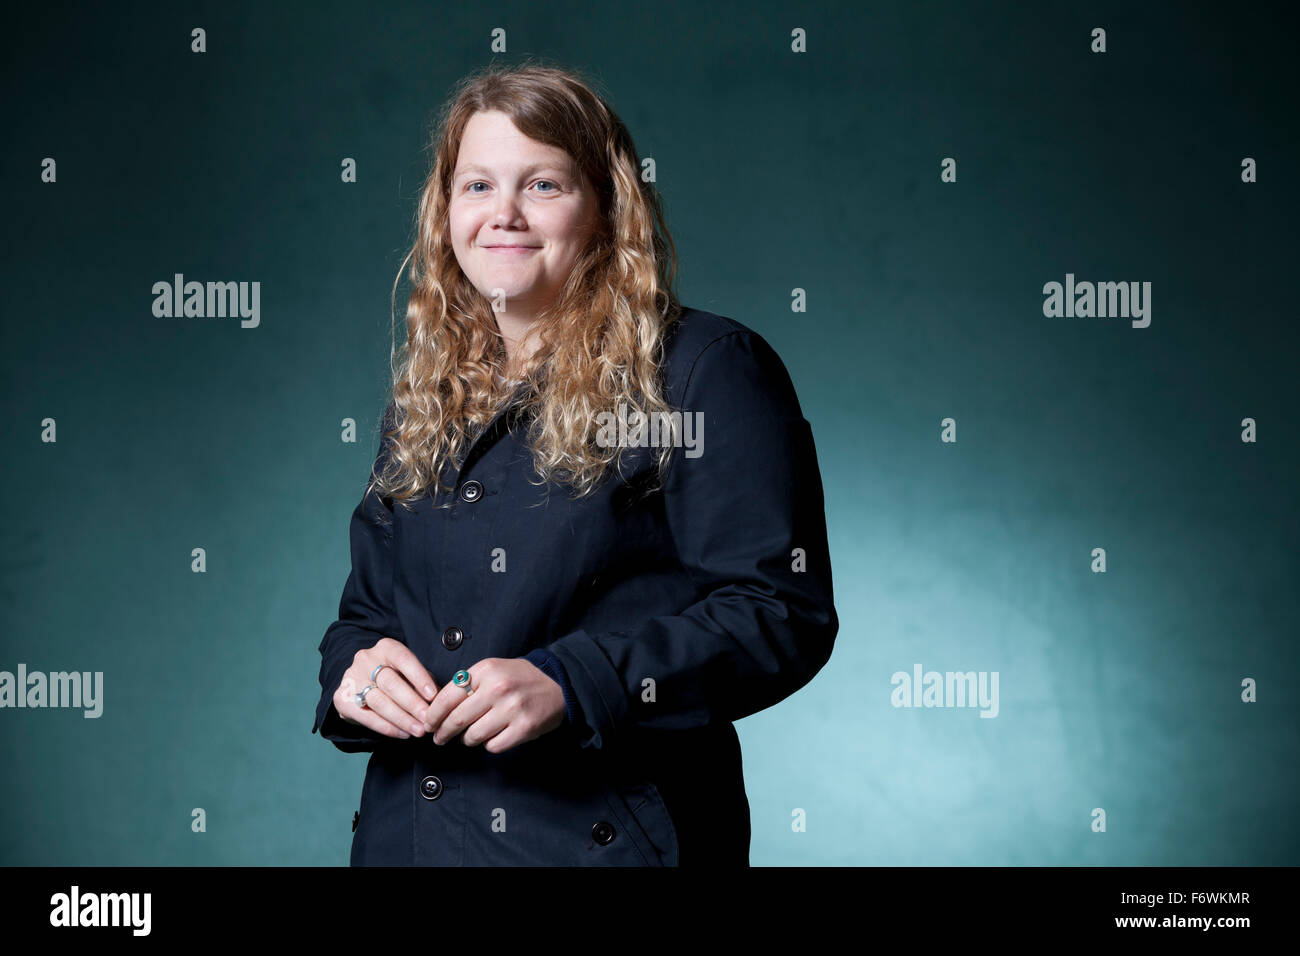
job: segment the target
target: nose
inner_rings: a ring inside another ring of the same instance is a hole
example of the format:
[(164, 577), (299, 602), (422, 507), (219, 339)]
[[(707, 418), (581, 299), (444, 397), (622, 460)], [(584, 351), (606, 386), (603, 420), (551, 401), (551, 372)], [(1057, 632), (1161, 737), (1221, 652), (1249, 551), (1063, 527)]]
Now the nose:
[(517, 222), (522, 218), (518, 199), (516, 195), (506, 190), (501, 190), (499, 194), (494, 214), (494, 223), (501, 225), (509, 225)]

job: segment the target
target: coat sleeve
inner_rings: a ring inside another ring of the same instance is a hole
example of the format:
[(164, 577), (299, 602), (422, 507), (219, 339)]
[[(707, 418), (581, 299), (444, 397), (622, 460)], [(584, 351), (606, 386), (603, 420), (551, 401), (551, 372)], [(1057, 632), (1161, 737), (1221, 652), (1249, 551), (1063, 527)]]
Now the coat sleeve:
[[(373, 490), (364, 496), (353, 512), (350, 523), (351, 570), (344, 587), (336, 621), (329, 625), (319, 646), (321, 661), (319, 677), (322, 691), (312, 729), (345, 752), (373, 751), (376, 743), (390, 739), (363, 726), (343, 721), (333, 704), (333, 694), (358, 650), (372, 646), (383, 636), (405, 641), (393, 604), (392, 505)], [(393, 426), (394, 409), (390, 403), (384, 414), (379, 451), (372, 467), (372, 474), (378, 474), (386, 461), (390, 444), (387, 433)]]
[(829, 658), (839, 624), (834, 605), (822, 486), (811, 427), (804, 417), (787, 371), (776, 352), (753, 330), (735, 330), (714, 340), (696, 357), (679, 405), (685, 415), (703, 412), (702, 452), (693, 458), (677, 447), (663, 487), (666, 516), (680, 562), (696, 584), (697, 601), (678, 613), (654, 617), (622, 631), (573, 630), (547, 646), (565, 667), (586, 725), (579, 733), (580, 747), (609, 747), (631, 725), (663, 729), (684, 729), (739, 719), (775, 704), (809, 682)]

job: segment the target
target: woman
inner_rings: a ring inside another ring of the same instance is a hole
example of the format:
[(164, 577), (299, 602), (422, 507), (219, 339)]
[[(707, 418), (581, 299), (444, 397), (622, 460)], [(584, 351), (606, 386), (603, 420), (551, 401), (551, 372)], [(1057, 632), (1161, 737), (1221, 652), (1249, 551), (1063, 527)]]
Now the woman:
[(351, 520), (352, 567), (335, 621), (320, 642), (322, 695), (313, 728), (345, 752), (371, 751), (353, 838), (352, 864), (748, 865), (750, 823), (734, 721), (776, 703), (807, 683), (828, 659), (837, 630), (822, 495), (813, 437), (783, 363), (761, 336), (732, 319), (680, 306), (672, 289), (676, 258), (653, 186), (642, 181), (634, 142), (619, 119), (579, 76), (558, 69), (531, 66), (494, 70), (466, 80), (443, 113), (418, 214), (405, 352), (396, 372), (371, 481)]

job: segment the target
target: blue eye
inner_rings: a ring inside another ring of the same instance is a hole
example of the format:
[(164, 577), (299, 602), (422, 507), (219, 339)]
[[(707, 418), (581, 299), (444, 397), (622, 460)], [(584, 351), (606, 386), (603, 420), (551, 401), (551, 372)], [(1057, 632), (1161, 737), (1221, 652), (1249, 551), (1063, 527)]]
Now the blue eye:
[[(475, 193), (479, 192), (472, 187), (480, 185), (488, 186), (484, 181), (474, 181), (467, 184), (466, 189), (471, 192)], [(537, 184), (547, 184), (554, 188), (545, 191), (561, 191), (558, 186), (554, 181), (546, 180), (539, 180)]]

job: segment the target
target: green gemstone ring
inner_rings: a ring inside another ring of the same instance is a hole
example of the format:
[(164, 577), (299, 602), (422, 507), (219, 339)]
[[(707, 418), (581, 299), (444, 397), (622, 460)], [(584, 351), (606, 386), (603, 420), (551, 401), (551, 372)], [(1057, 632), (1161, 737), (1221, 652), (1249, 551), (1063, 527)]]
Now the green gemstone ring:
[(471, 676), (467, 670), (461, 669), (456, 672), (452, 677), (453, 684), (466, 690), (467, 694), (473, 692), (471, 685)]

